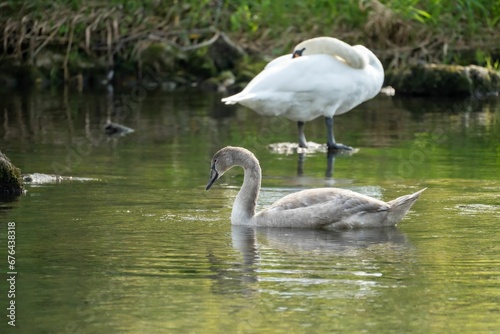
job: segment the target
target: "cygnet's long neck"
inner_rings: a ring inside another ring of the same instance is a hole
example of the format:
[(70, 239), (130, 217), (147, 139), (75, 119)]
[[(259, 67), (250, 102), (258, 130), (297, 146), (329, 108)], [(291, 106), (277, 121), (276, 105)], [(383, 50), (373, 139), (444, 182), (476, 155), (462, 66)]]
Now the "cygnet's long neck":
[(243, 167), (244, 171), (244, 180), (241, 188), (234, 202), (231, 217), (231, 222), (234, 224), (251, 224), (254, 216), (255, 216), (256, 205), (260, 190), (261, 182), (261, 169), (258, 161), (253, 154), (240, 151), (237, 156), (234, 157), (234, 164)]

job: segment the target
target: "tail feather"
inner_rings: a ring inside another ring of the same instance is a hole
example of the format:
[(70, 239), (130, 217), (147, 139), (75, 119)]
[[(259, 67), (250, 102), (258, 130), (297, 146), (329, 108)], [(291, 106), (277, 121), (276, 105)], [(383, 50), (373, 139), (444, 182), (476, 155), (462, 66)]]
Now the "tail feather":
[(226, 104), (226, 105), (230, 105), (235, 104), (238, 102), (237, 99), (234, 99), (234, 95), (232, 96), (230, 96), (222, 99), (220, 100)]
[(397, 198), (391, 201), (387, 202), (390, 208), (389, 209), (388, 219), (391, 223), (396, 224), (403, 219), (403, 218), (411, 207), (416, 201), (419, 197), (421, 193), (428, 188), (423, 189), (410, 195), (405, 195)]

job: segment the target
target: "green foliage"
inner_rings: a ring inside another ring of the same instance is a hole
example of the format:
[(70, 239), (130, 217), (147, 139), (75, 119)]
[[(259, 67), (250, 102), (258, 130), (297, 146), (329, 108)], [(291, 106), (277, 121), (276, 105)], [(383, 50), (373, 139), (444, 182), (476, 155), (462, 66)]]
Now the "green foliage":
[(253, 33), (257, 31), (258, 27), (256, 20), (259, 17), (256, 15), (252, 15), (249, 6), (245, 4), (245, 5), (239, 7), (234, 14), (230, 16), (231, 28), (232, 31), (248, 31)]
[(205, 74), (214, 75), (215, 68), (212, 59), (204, 54), (208, 45), (213, 44), (219, 31), (227, 34), (234, 43), (258, 52), (251, 53), (251, 59), (242, 65), (244, 76), (254, 76), (251, 64), (268, 56), (276, 56), (289, 51), (293, 45), (304, 39), (324, 35), (341, 38), (352, 44), (363, 44), (375, 50), (386, 66), (394, 68), (408, 63), (411, 58), (430, 62), (464, 64), (475, 62), (498, 70), (500, 63), (496, 58), (500, 28), (500, 1), (476, 0), (443, 1), (439, 0), (319, 0), (315, 1), (283, 0), (171, 0), (167, 1), (151, 0), (100, 0), (88, 2), (81, 0), (4, 0), (0, 5), (0, 31), (8, 31), (10, 35), (2, 54), (23, 61), (33, 61), (42, 48), (63, 55), (70, 65), (79, 61), (78, 53), (88, 54), (97, 59), (111, 54), (120, 61), (131, 62), (138, 60), (137, 55), (152, 42), (160, 41), (185, 52), (192, 62), (183, 65)]
[(165, 2), (154, 0), (115, 0), (88, 3), (81, 0), (37, 0), (29, 1), (7, 0), (4, 4), (2, 12), (6, 15), (18, 13), (21, 9), (31, 8), (30, 12), (38, 13), (42, 18), (45, 11), (57, 8), (67, 8), (78, 11), (83, 7), (116, 7), (131, 15), (143, 10), (144, 15), (157, 15), (164, 18), (166, 22), (176, 22), (186, 29), (214, 26), (222, 30), (255, 35), (265, 33), (273, 37), (282, 36), (283, 32), (290, 30), (312, 34), (330, 34), (338, 28), (358, 28), (364, 26), (368, 14), (374, 3), (378, 3), (405, 20), (413, 21), (437, 29), (445, 27), (470, 35), (476, 33), (482, 28), (497, 28), (500, 21), (500, 1), (472, 0), (445, 1), (439, 0), (384, 0), (380, 1), (366, 0), (356, 1), (346, 0), (332, 1), (328, 0), (308, 1), (297, 1), (285, 0), (235, 1), (189, 0), (185, 1), (173, 0)]
[(482, 50), (476, 50), (475, 57), (476, 60), (478, 64), (483, 65), (487, 68), (492, 70), (499, 71), (500, 71), (500, 59), (493, 59), (490, 53)]
[(357, 3), (350, 1), (328, 1), (328, 0), (316, 1), (261, 0), (263, 1), (243, 1), (236, 4), (233, 3), (228, 9), (231, 13), (229, 18), (231, 31), (248, 33), (251, 35), (265, 32), (274, 37), (282, 35), (284, 30), (309, 31), (310, 33), (319, 32), (326, 34), (331, 34), (333, 28), (342, 24), (353, 26), (360, 25), (366, 17), (366, 13), (361, 10)]
[(473, 34), (478, 32), (480, 28), (485, 27), (492, 28), (498, 25), (500, 18), (500, 2), (496, 1), (478, 0), (461, 0), (453, 1), (431, 0), (391, 0), (382, 2), (393, 11), (401, 15), (405, 18), (426, 24), (437, 29), (445, 27), (449, 27), (466, 34)]
[(493, 61), (491, 56), (487, 56), (485, 59), (485, 64), (486, 68), (491, 69), (496, 71), (500, 71), (500, 60), (498, 59), (497, 59), (494, 61)]

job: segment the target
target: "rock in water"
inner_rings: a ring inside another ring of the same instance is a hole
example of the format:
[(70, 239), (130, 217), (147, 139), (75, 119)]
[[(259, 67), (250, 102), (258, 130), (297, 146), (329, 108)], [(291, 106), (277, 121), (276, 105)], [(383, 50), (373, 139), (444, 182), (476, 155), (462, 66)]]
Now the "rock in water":
[(437, 64), (417, 64), (387, 72), (386, 79), (386, 84), (389, 84), (395, 88), (397, 94), (428, 96), (473, 96), (478, 97), (492, 95), (497, 95), (500, 91), (500, 73), (490, 69), (474, 65), (465, 66)]
[(23, 182), (20, 169), (14, 166), (10, 161), (7, 156), (0, 152), (0, 195), (21, 195), (24, 189)]
[(105, 134), (109, 136), (124, 136), (135, 131), (133, 129), (117, 123), (109, 122), (105, 125), (104, 130)]

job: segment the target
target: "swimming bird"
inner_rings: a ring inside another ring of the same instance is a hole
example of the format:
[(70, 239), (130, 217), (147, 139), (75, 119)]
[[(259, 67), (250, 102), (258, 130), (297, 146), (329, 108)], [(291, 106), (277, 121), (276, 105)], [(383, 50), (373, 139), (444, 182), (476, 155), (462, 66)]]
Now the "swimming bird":
[(386, 202), (349, 190), (337, 188), (321, 188), (305, 190), (290, 194), (277, 201), (268, 208), (256, 213), (256, 207), (261, 185), (261, 168), (255, 155), (245, 148), (228, 146), (219, 150), (212, 158), (210, 177), (205, 190), (209, 190), (215, 182), (228, 170), (235, 166), (241, 166), (244, 171), (244, 179), (243, 184), (234, 202), (231, 215), (231, 224), (238, 225), (277, 227), (310, 228), (341, 229), (393, 226), (400, 222), (425, 188), (410, 195), (402, 196), (394, 200)]
[(351, 147), (335, 142), (333, 130), (333, 116), (340, 115), (349, 111), (363, 102), (375, 97), (380, 91), (384, 80), (384, 69), (378, 58), (368, 49), (361, 45), (352, 46), (340, 40), (330, 37), (318, 37), (302, 42), (296, 46), (292, 54), (282, 56), (272, 60), (240, 93), (221, 99), (226, 104), (234, 104), (238, 103), (252, 109), (260, 114), (270, 116), (282, 116), (292, 120), (297, 121), (299, 133), (299, 147), (307, 147), (307, 143), (304, 133), (304, 123), (324, 115), (327, 129), (327, 144), (329, 148), (338, 149), (352, 149)]

